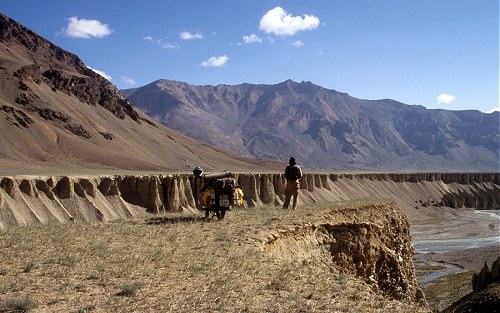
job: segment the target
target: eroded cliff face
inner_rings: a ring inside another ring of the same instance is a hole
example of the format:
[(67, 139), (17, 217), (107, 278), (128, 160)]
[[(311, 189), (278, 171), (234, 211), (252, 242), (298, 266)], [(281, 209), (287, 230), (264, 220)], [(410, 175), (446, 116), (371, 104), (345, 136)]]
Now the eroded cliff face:
[[(141, 216), (151, 213), (160, 213), (176, 211), (196, 211), (189, 175), (117, 176), (94, 177), (5, 177), (0, 180), (0, 229), (37, 223), (77, 221), (108, 221), (125, 218)], [(427, 209), (445, 206), (456, 208), (465, 207), (477, 209), (500, 209), (500, 173), (425, 173), (403, 174), (304, 174), (299, 195), (299, 205), (327, 202), (363, 199), (392, 199), (410, 216)], [(234, 174), (244, 193), (245, 204), (248, 208), (270, 205), (281, 206), (284, 198), (284, 178), (282, 174)]]
[(268, 234), (262, 241), (262, 249), (274, 257), (294, 260), (300, 262), (307, 262), (313, 259), (320, 259), (323, 255), (332, 260), (337, 267), (350, 274), (363, 278), (365, 281), (393, 298), (425, 303), (424, 295), (418, 287), (412, 259), (413, 251), (410, 230), (410, 224), (404, 212), (392, 201), (381, 202), (359, 205), (336, 206), (324, 215), (322, 221), (316, 221), (304, 223), (296, 223), (287, 227), (281, 227)]
[[(393, 199), (406, 213), (413, 215), (419, 211), (431, 207), (471, 208), (476, 209), (500, 209), (500, 173), (434, 173), (382, 174), (305, 174), (301, 181), (301, 189), (299, 193), (299, 205), (335, 201), (341, 201), (361, 199)], [(279, 205), (283, 204), (284, 184), (284, 177), (280, 174), (240, 174), (236, 176), (245, 193), (245, 199), (249, 206), (272, 205)]]
[(188, 176), (113, 176), (111, 177), (76, 178), (63, 177), (33, 178), (34, 179), (5, 177), (0, 182), (0, 230), (9, 227), (39, 223), (78, 221), (108, 221), (143, 216), (149, 213), (161, 213), (167, 211), (182, 211), (194, 209), (194, 201), (189, 183)]

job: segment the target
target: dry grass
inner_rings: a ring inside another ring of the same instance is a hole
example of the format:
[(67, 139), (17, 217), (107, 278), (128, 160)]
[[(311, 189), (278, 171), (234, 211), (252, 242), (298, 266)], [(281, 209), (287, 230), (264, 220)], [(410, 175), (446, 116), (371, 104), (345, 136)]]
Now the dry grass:
[(284, 223), (301, 222), (319, 219), (326, 206), (300, 209), (293, 211), (269, 207), (260, 209), (232, 210), (223, 221), (205, 220), (202, 216), (175, 214), (151, 217), (145, 220), (124, 221), (102, 224), (77, 223), (71, 224), (54, 224), (12, 229), (0, 233), (0, 309), (9, 303), (26, 300), (33, 312), (300, 312), (421, 312), (426, 310), (412, 303), (397, 301), (383, 296), (361, 280), (343, 273), (326, 257), (317, 257), (301, 262), (271, 258), (260, 249), (259, 242), (261, 234)]

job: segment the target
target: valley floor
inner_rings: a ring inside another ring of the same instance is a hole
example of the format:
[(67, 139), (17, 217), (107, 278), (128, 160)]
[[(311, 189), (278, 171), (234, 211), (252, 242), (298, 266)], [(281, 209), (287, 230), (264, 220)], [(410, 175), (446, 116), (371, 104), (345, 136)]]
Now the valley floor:
[(412, 234), (414, 246), (416, 250), (414, 261), (419, 285), (423, 290), (431, 308), (435, 310), (442, 310), (461, 297), (472, 291), (472, 273), (479, 273), (485, 263), (489, 266), (500, 256), (500, 210), (481, 211), (461, 210), (455, 210), (442, 214), (438, 214), (436, 209), (436, 213), (412, 222)]

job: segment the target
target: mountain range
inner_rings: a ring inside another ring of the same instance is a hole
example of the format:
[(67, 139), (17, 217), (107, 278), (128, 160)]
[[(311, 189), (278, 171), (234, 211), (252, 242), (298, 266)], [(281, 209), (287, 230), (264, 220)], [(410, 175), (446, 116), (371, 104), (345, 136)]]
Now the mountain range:
[(168, 80), (159, 80), (139, 88), (122, 90), (123, 94), (146, 113), (164, 125), (211, 145), (229, 150), (241, 156), (270, 159), (285, 162), (293, 155), (299, 163), (310, 169), (328, 170), (455, 171), (499, 171), (499, 111), (488, 114), (477, 111), (430, 110), (418, 105), (407, 105), (394, 100), (364, 100), (308, 82), (296, 82), (289, 80), (274, 85), (252, 84), (205, 86), (195, 86), (187, 83)]
[(286, 81), (275, 85), (253, 84), (202, 86), (167, 80), (159, 80), (142, 87), (120, 91), (106, 79), (85, 65), (79, 57), (55, 45), (7, 16), (0, 14), (0, 172), (30, 173), (45, 169), (74, 170), (113, 170), (117, 169), (180, 172), (191, 171), (194, 166), (201, 166), (207, 170), (228, 170), (253, 171), (282, 170), (289, 157), (294, 156), (303, 168), (324, 171), (364, 170), (417, 171), (499, 171), (499, 112), (487, 114), (476, 111), (429, 110), (422, 106), (408, 105), (392, 100), (363, 100), (307, 82)]
[(118, 89), (107, 80), (86, 66), (79, 57), (55, 45), (7, 16), (0, 14), (0, 173), (23, 173), (97, 170), (148, 170), (176, 172), (190, 172), (196, 165), (208, 170), (257, 170), (282, 168), (280, 163), (241, 157), (210, 146), (166, 127), (147, 116), (120, 93)]

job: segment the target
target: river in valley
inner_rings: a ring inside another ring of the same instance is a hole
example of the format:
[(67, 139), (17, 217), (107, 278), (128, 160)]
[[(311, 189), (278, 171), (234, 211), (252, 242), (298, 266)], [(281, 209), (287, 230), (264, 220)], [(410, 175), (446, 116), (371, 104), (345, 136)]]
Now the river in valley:
[(420, 287), (425, 287), (442, 276), (468, 270), (479, 272), (486, 262), (489, 266), (500, 254), (500, 210), (458, 210), (412, 222), (412, 235), (415, 252), (414, 260), (417, 273), (417, 277)]

